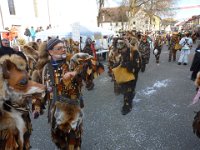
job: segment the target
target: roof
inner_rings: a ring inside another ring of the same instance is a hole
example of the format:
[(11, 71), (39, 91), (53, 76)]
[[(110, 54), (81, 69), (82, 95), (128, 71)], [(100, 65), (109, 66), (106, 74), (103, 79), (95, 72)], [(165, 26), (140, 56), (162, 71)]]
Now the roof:
[(176, 22), (175, 26), (181, 26), (185, 24), (187, 22), (185, 21), (181, 21), (177, 23)]

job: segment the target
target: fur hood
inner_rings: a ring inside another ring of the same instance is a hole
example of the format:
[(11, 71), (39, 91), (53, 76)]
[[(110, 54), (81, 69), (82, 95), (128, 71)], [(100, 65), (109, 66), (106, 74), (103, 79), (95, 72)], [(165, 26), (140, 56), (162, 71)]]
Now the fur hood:
[(22, 70), (26, 70), (27, 66), (26, 60), (22, 59), (22, 57), (16, 54), (11, 54), (13, 55), (8, 56), (10, 55), (5, 55), (0, 58), (0, 64), (2, 65), (5, 60), (9, 60), (16, 65), (18, 69)]
[(49, 55), (46, 49), (47, 45), (47, 42), (42, 42), (39, 47), (38, 52), (39, 56), (36, 66), (36, 70), (34, 70), (31, 77), (33, 81), (40, 82), (41, 84), (42, 80), (42, 71), (45, 65), (50, 61), (49, 56)]
[(35, 50), (38, 51), (39, 47), (39, 45), (35, 42), (28, 42), (30, 43), (26, 44)]
[(133, 37), (132, 37), (130, 42), (131, 48), (132, 51), (137, 50), (138, 50), (138, 46), (139, 42), (137, 38)]
[(5, 55), (0, 58), (0, 97), (3, 98), (1, 97), (6, 97), (6, 90), (4, 88), (4, 84), (3, 80), (4, 82), (3, 75), (2, 64), (3, 64), (5, 60), (9, 60), (16, 65), (18, 69), (22, 70), (26, 70), (26, 66), (27, 66), (26, 60), (22, 59), (22, 57), (16, 54), (11, 54), (13, 55), (8, 56), (10, 55)]
[(44, 43), (41, 43), (38, 50), (39, 55), (38, 64), (37, 62), (36, 67), (39, 71), (40, 70), (44, 67), (45, 63), (46, 65), (49, 61), (49, 55), (46, 49), (47, 45), (47, 42), (42, 42)]
[(36, 61), (38, 59), (38, 55), (39, 56), (37, 51), (30, 46), (26, 45), (23, 46), (23, 51), (26, 56), (29, 57), (34, 58)]

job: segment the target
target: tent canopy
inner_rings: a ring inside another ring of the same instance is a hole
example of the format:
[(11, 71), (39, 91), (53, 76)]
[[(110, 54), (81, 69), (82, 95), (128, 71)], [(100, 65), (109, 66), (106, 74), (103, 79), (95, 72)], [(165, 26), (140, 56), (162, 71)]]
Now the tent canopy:
[[(39, 38), (43, 40), (47, 39), (48, 36), (59, 36), (59, 38), (64, 38), (62, 37), (67, 38), (72, 37), (72, 30), (73, 32), (72, 26), (60, 26), (62, 27), (53, 28), (43, 31), (39, 32), (36, 34), (36, 38)], [(112, 31), (103, 29), (103, 28), (91, 26), (80, 25), (78, 31), (79, 29), (80, 35), (81, 36), (92, 37), (96, 36), (100, 37), (101, 35), (101, 37), (105, 35), (112, 35), (115, 33)]]

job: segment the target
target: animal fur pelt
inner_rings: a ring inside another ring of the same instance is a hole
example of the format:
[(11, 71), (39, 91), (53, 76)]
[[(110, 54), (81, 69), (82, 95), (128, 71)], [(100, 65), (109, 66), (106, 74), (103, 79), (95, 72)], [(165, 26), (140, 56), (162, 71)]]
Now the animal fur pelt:
[(38, 62), (36, 66), (37, 69), (41, 70), (44, 66), (46, 64), (49, 62), (49, 55), (46, 49), (47, 43), (48, 42), (44, 42), (42, 43), (41, 43), (38, 50), (39, 56)]
[[(47, 44), (48, 43), (44, 42), (42, 43), (41, 43), (38, 50), (39, 58), (37, 63), (36, 64), (35, 69), (32, 73), (31, 75), (31, 79), (36, 82), (44, 84), (44, 76), (45, 72), (44, 71), (46, 70), (47, 64), (49, 61), (49, 56), (46, 50), (46, 46)], [(45, 109), (45, 106), (44, 106), (46, 102), (47, 96), (46, 94), (45, 97), (42, 99), (36, 97), (36, 98), (32, 100), (32, 110), (34, 118), (40, 117), (38, 116), (41, 114), (43, 114), (43, 109)]]
[(38, 51), (39, 47), (39, 45), (35, 42), (29, 42), (27, 45), (31, 47), (35, 50)]
[(28, 75), (26, 69), (26, 60), (16, 54), (11, 55), (5, 55), (0, 58), (0, 150), (26, 150), (30, 149), (30, 144), (29, 139), (31, 132), (31, 122), (28, 109), (26, 107), (26, 96), (30, 96), (31, 94), (44, 92), (44, 86), (40, 84), (35, 83), (28, 80)]
[(29, 70), (29, 76), (31, 77), (33, 72), (36, 68), (36, 64), (38, 60), (38, 55), (39, 57), (38, 52), (39, 51), (37, 51), (31, 47), (27, 45), (24, 45), (22, 50), (25, 55), (27, 59), (27, 62)]
[(76, 66), (82, 63), (84, 61), (92, 58), (94, 57), (86, 53), (77, 53), (73, 55), (70, 60), (70, 64), (69, 68), (73, 70), (75, 67), (76, 69)]
[(56, 102), (52, 110), (52, 130), (51, 135), (52, 133), (52, 138), (53, 142), (57, 145), (58, 148), (63, 149), (68, 149), (72, 148), (72, 150), (80, 149), (81, 144), (82, 124), (83, 115), (82, 111), (79, 106), (80, 105), (73, 105), (61, 102)]
[(24, 54), (28, 57), (33, 58), (36, 62), (38, 58), (38, 56), (39, 56), (37, 51), (31, 47), (27, 45), (24, 45), (22, 51), (23, 49)]
[[(21, 70), (25, 70), (27, 66), (26, 63), (27, 62), (23, 59), (21, 59), (21, 57), (17, 55), (13, 55), (9, 56), (10, 55), (5, 55), (1, 57), (0, 60), (0, 65), (4, 65), (2, 64), (7, 60), (8, 60), (16, 65), (17, 68)], [(1, 67), (0, 76), (0, 99), (5, 99), (7, 96), (7, 94), (4, 88), (4, 86), (5, 86), (3, 81), (4, 81), (2, 69)]]
[(33, 71), (32, 76), (33, 77), (31, 77), (33, 81), (36, 81), (41, 83), (42, 82), (42, 78), (41, 74), (42, 76), (42, 71), (44, 67), (49, 61), (49, 55), (47, 51), (46, 52), (46, 47), (47, 43), (45, 42), (44, 42), (40, 44), (38, 51), (39, 57), (38, 61), (36, 65), (36, 70)]

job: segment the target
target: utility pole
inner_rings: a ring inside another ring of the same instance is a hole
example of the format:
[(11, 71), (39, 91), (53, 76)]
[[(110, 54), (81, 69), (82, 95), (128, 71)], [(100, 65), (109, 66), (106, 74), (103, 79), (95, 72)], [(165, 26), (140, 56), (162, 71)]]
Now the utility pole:
[(49, 0), (47, 0), (47, 4), (48, 14), (49, 22), (49, 26), (51, 24), (50, 11), (49, 4)]
[(0, 6), (0, 14), (2, 25), (2, 26), (4, 30), (4, 23), (2, 11), (1, 7), (1, 3)]

